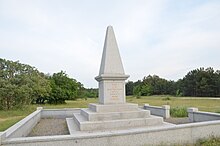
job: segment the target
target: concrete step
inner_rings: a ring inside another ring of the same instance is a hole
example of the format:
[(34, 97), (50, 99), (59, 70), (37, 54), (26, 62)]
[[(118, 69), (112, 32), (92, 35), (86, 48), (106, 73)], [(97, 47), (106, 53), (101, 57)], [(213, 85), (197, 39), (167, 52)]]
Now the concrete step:
[(119, 104), (104, 104), (106, 105), (98, 104), (90, 103), (89, 105), (89, 109), (95, 112), (103, 112), (101, 113), (110, 112), (115, 112), (130, 111), (136, 111), (138, 108), (138, 104), (129, 103)]
[(85, 117), (79, 113), (75, 113), (77, 114), (73, 114), (73, 118), (74, 124), (75, 122), (77, 126), (80, 131), (80, 123), (86, 122), (87, 121)]
[(81, 109), (80, 113), (89, 121), (101, 121), (114, 120), (125, 119), (142, 118), (146, 118), (150, 116), (150, 111), (146, 110), (138, 109), (135, 111), (131, 111), (115, 112), (110, 112), (106, 113), (108, 112), (103, 113), (99, 112), (95, 112), (89, 109)]
[(74, 118), (73, 118), (77, 124), (81, 132), (82, 131), (89, 131), (98, 130), (115, 129), (132, 128), (136, 127), (153, 126), (159, 125), (163, 124), (163, 118), (161, 117), (151, 116), (147, 118), (143, 118), (125, 119), (116, 120), (100, 121), (87, 121), (83, 115), (79, 114), (74, 114)]
[(66, 118), (67, 125), (70, 135), (74, 134), (75, 132), (79, 131), (79, 129), (78, 125), (74, 122), (73, 118)]

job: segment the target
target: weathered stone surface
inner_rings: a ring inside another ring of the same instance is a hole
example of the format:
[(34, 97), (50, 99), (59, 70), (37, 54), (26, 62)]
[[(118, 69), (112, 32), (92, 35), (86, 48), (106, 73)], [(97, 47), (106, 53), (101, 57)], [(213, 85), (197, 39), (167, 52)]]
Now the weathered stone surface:
[(105, 40), (103, 51), (101, 63), (99, 74), (100, 75), (104, 74), (107, 75), (112, 75), (114, 76), (116, 74), (121, 75), (125, 75), (124, 70), (118, 47), (115, 36), (112, 26), (108, 26), (106, 31), (106, 35)]
[(150, 106), (149, 104), (145, 104), (144, 107), (144, 109), (149, 110), (150, 110), (150, 111), (152, 115), (161, 116), (166, 119), (170, 117), (170, 106), (168, 105), (162, 105), (162, 107), (156, 106)]
[(218, 113), (204, 112), (198, 111), (198, 108), (188, 108), (187, 111), (188, 111), (188, 115), (190, 122), (198, 122), (209, 121), (216, 120), (220, 120), (220, 114)]
[(79, 127), (80, 130), (83, 131), (90, 131), (99, 130), (116, 129), (120, 129), (136, 127), (153, 126), (158, 125), (162, 125), (163, 123), (163, 119), (164, 118), (160, 117), (151, 116), (147, 118), (137, 118), (123, 119), (111, 120), (93, 121), (87, 121), (87, 119), (81, 114), (74, 114), (74, 118), (73, 118)]
[(116, 112), (130, 111), (134, 111), (138, 110), (138, 104), (129, 103), (121, 104), (110, 104), (106, 105), (100, 104), (90, 103), (89, 105), (89, 109), (90, 109), (95, 112), (103, 112), (101, 113)]
[(158, 117), (150, 116), (150, 111), (144, 110), (139, 109), (137, 104), (126, 103), (125, 92), (125, 81), (129, 76), (125, 74), (117, 44), (112, 26), (108, 26), (106, 33), (105, 43), (104, 46), (101, 63), (99, 74), (95, 79), (99, 82), (99, 104), (89, 104), (89, 108), (81, 110), (80, 114), (74, 114), (73, 119), (78, 126), (81, 131), (103, 130), (108, 129), (127, 128), (131, 128), (145, 126), (159, 125), (163, 124), (163, 117)]
[(123, 119), (140, 118), (146, 118), (150, 116), (150, 111), (140, 109), (133, 111), (114, 112), (108, 112), (107, 114), (103, 112), (101, 114), (100, 112), (98, 113), (93, 111), (89, 109), (82, 109), (81, 112), (82, 115), (85, 116), (88, 121), (101, 121), (112, 120)]
[(104, 45), (101, 63), (99, 74), (95, 79), (99, 82), (99, 103), (102, 104), (113, 104), (124, 103), (126, 102), (125, 97), (125, 81), (129, 76), (130, 75), (125, 75), (119, 51), (114, 33), (113, 28), (112, 26), (108, 26), (106, 33), (105, 43)]

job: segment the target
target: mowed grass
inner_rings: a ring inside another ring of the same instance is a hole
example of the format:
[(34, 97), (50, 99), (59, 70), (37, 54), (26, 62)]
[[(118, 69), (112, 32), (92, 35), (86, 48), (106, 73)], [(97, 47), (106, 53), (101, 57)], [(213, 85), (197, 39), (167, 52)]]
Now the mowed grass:
[[(163, 96), (144, 96), (138, 99), (131, 96), (128, 96), (127, 98), (127, 102), (136, 103), (140, 104), (138, 105), (143, 105), (146, 103), (156, 106), (166, 105), (170, 105), (172, 109), (172, 107), (196, 107), (201, 111), (215, 112), (220, 113), (220, 99), (211, 99), (207, 97), (200, 97), (202, 98), (194, 97), (181, 97)], [(169, 100), (167, 100), (167, 97), (169, 97)]]
[(51, 109), (58, 108), (56, 109), (69, 108), (85, 108), (87, 107), (89, 103), (97, 103), (98, 101), (98, 99), (92, 98), (88, 98), (87, 100), (83, 99), (74, 100), (68, 101), (66, 101), (66, 104), (52, 105), (48, 104), (38, 105), (32, 105), (25, 107), (22, 109), (18, 109), (14, 110), (4, 111), (0, 110), (0, 131), (4, 131), (5, 130), (19, 121), (31, 113), (36, 110), (37, 107), (42, 107), (45, 109)]
[[(146, 103), (151, 104), (149, 105), (159, 106), (167, 104), (171, 106), (172, 107), (197, 107), (202, 111), (219, 112), (220, 114), (220, 100), (218, 99), (197, 98), (183, 97), (160, 96), (145, 96), (138, 99), (134, 97), (130, 96), (127, 97), (127, 102), (132, 103), (137, 103), (141, 106), (142, 106)], [(5, 111), (0, 111), (0, 131), (3, 131), (34, 111), (35, 111), (37, 107), (43, 107), (44, 109), (61, 108), (85, 108), (87, 107), (89, 103), (97, 103), (99, 99), (91, 98), (86, 99), (88, 100), (83, 99), (79, 99), (74, 101), (66, 101), (66, 104), (54, 105), (45, 104), (43, 105), (31, 105), (26, 107), (22, 109)]]
[(35, 107), (31, 105), (32, 106), (25, 107), (24, 109), (20, 109), (5, 111), (0, 110), (0, 131), (2, 131), (6, 129), (22, 119), (26, 116), (31, 113), (35, 110), (37, 109)]

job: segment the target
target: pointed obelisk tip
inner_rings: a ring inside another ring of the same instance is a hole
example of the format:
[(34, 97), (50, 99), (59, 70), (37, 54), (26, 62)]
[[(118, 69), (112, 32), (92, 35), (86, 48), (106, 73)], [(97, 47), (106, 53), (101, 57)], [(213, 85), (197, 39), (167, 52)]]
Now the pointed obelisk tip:
[(114, 28), (110, 25), (106, 28), (108, 29), (112, 29)]

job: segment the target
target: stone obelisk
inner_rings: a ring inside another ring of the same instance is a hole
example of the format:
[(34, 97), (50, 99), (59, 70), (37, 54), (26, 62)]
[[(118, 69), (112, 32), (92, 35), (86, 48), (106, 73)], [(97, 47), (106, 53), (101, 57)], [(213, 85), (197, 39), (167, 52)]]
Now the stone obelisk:
[(125, 81), (129, 76), (130, 75), (125, 75), (124, 70), (119, 51), (112, 25), (107, 27), (107, 28), (105, 40), (102, 57), (101, 62), (101, 64), (99, 74), (95, 79), (99, 82), (99, 104), (119, 104), (126, 103), (125, 94)]
[(89, 108), (81, 109), (79, 113), (73, 113), (73, 121), (75, 121), (77, 128), (81, 131), (101, 130), (122, 128), (126, 128), (146, 126), (150, 126), (155, 125), (162, 124), (163, 120), (162, 117), (157, 118), (150, 116), (150, 111), (141, 109), (138, 108), (138, 104), (126, 103), (125, 92), (125, 80), (130, 76), (125, 75), (120, 55), (114, 33), (112, 26), (108, 26), (107, 28), (104, 46), (99, 74), (95, 79), (99, 82), (99, 103), (90, 103)]

